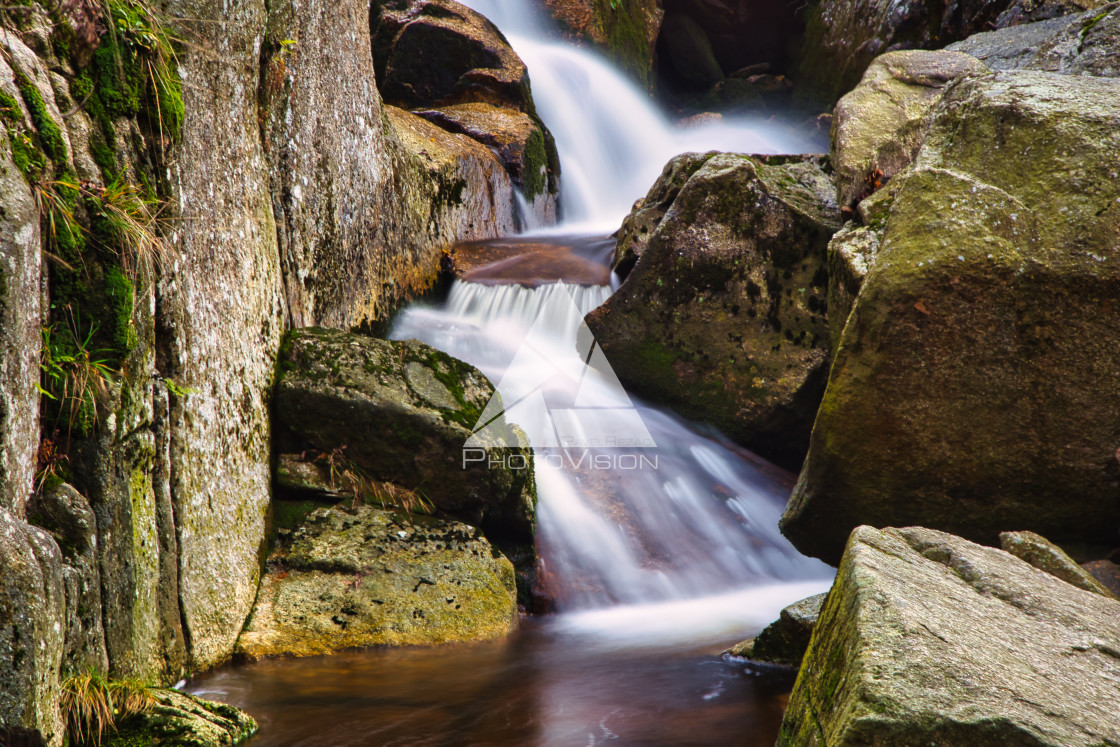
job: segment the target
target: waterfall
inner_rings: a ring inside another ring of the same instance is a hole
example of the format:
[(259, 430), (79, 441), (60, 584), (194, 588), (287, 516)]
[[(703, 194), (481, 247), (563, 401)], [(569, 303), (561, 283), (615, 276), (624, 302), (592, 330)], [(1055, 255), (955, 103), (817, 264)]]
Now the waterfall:
[(645, 195), (669, 159), (682, 152), (712, 150), (763, 154), (812, 152), (813, 145), (780, 125), (758, 118), (727, 118), (691, 127), (676, 127), (632, 80), (596, 53), (549, 38), (546, 21), (538, 16), (534, 3), (527, 0), (469, 0), (464, 3), (497, 24), (528, 67), (536, 109), (555, 138), (561, 163), (561, 207), (564, 223), (557, 229), (566, 233), (613, 233), (636, 201)]
[[(786, 603), (827, 588), (833, 573), (825, 564), (801, 556), (778, 532), (777, 522), (791, 487), (790, 478), (715, 434), (704, 435), (678, 417), (632, 398), (621, 385), (582, 319), (610, 296), (610, 288), (557, 283), (531, 289), (514, 284), (481, 285), (456, 280), (445, 303), (438, 307), (412, 306), (398, 318), (391, 335), (395, 339), (417, 338), (478, 367), (498, 386), (502, 404), (487, 406), (478, 428), (500, 412), (526, 432), (534, 449), (538, 496), (538, 542), (544, 587), (565, 614), (565, 625), (594, 631), (600, 641), (608, 630), (636, 631), (638, 619), (655, 639), (666, 624), (673, 635), (697, 635), (699, 626), (713, 630), (762, 620)], [(564, 221), (557, 232), (605, 235), (617, 229), (635, 199), (645, 195), (669, 157), (690, 150), (728, 150), (752, 152), (803, 152), (804, 144), (757, 122), (727, 121), (698, 128), (676, 129), (631, 82), (595, 54), (548, 39), (546, 25), (524, 0), (470, 0), (468, 4), (497, 22), (528, 65), (537, 109), (556, 139), (561, 160)]]

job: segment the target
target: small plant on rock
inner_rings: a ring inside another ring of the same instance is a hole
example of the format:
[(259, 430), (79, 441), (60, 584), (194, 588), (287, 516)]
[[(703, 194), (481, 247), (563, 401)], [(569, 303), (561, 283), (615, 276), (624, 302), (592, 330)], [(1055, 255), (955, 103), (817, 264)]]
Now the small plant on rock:
[(61, 685), (61, 709), (66, 731), (71, 743), (75, 745), (100, 744), (102, 735), (111, 728), (115, 729), (117, 721), (144, 712), (156, 705), (157, 701), (149, 684), (133, 679), (113, 680), (92, 670), (66, 678)]

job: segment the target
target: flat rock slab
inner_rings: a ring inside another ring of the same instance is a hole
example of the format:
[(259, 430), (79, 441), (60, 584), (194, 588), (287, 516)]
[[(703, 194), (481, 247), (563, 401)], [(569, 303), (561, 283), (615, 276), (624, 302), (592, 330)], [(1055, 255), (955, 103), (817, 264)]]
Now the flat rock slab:
[(158, 705), (119, 724), (118, 729), (106, 738), (105, 747), (132, 747), (136, 745), (172, 747), (229, 747), (238, 744), (256, 733), (259, 726), (252, 717), (235, 707), (206, 700), (174, 690), (157, 690), (152, 692)]
[(272, 556), (250, 621), (238, 641), (236, 654), (249, 660), (278, 655), (307, 656), (372, 645), (419, 645), (498, 638), (514, 630), (517, 621), (516, 586), (513, 567), (473, 526), (361, 506), (351, 510), (317, 508)]
[(1000, 550), (981, 546), (944, 533), (921, 528), (877, 530), (863, 525), (852, 533), (835, 583), (824, 606), (782, 725), (779, 745), (846, 747), (858, 745), (937, 745), (941, 747), (982, 747), (988, 745), (1045, 745), (1083, 747), (1120, 744), (1120, 603), (1076, 588)]

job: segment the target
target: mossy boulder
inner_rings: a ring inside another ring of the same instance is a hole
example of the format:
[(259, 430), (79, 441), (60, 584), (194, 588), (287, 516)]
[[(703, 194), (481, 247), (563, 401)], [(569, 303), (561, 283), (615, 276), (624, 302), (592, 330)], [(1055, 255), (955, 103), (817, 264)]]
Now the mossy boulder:
[(495, 107), (489, 104), (476, 102), (428, 110), (419, 110), (417, 114), (450, 132), (465, 135), (489, 147), (503, 164), (513, 181), (530, 203), (540, 196), (557, 193), (559, 189), (559, 161), (551, 136), (538, 120), (515, 109)]
[(1120, 77), (1120, 3), (1113, 2), (1106, 4), (1088, 2), (1083, 5), (1094, 9), (1081, 13), (979, 33), (952, 45), (948, 49), (963, 52), (978, 58), (991, 68), (1000, 70), (1023, 69), (1105, 77)]
[(337, 456), (336, 464), (370, 479), (393, 483), (422, 497), (437, 510), (486, 529), (493, 538), (525, 539), (532, 536), (535, 500), (531, 455), (526, 446), (504, 447), (525, 442), (522, 432), (498, 420), (475, 438), (483, 449), (490, 445), (503, 459), (465, 460), (464, 447), (485, 407), (497, 391), (479, 370), (417, 341), (391, 342), (358, 334), (322, 329), (304, 329), (291, 332), (281, 353), (282, 372), (274, 394), (278, 452), (283, 453), (315, 452)]
[(835, 170), (839, 205), (851, 208), (909, 164), (921, 146), (926, 118), (948, 83), (968, 72), (985, 69), (983, 64), (969, 55), (951, 52), (899, 51), (882, 55), (873, 61), (857, 87), (841, 99), (834, 110), (831, 161)]
[(253, 613), (238, 642), (236, 654), (251, 659), (278, 655), (313, 656), (347, 648), (377, 645), (419, 645), (497, 638), (512, 632), (517, 620), (517, 595), (514, 568), (475, 528), (461, 523), (363, 506), (347, 510), (318, 508), (280, 544), (271, 557)]
[(827, 595), (818, 594), (799, 601), (782, 609), (778, 620), (767, 626), (756, 637), (727, 650), (727, 654), (766, 663), (796, 668), (800, 666)]
[(807, 157), (771, 164), (745, 155), (721, 154), (709, 157), (687, 179), (652, 232), (644, 251), (632, 243), (635, 227), (650, 222), (698, 159), (677, 159), (646, 199), (646, 216), (633, 215), (621, 238), (623, 251), (641, 252), (630, 274), (613, 297), (587, 317), (587, 323), (619, 378), (635, 393), (670, 406), (686, 416), (716, 425), (733, 439), (790, 468), (799, 466), (827, 371), (828, 355), (826, 245), (840, 225), (832, 184), (819, 157)]
[(543, 4), (562, 29), (578, 38), (591, 42), (645, 87), (652, 87), (656, 45), (664, 14), (661, 0), (543, 0)]
[(1092, 747), (1120, 742), (1120, 691), (1113, 680), (1120, 648), (1120, 603), (1072, 586), (1000, 550), (977, 545), (947, 534), (922, 528), (878, 530), (862, 526), (852, 534), (791, 695), (780, 732), (779, 745), (850, 747), (873, 744), (970, 746), (1005, 745)]
[(1000, 545), (1002, 549), (1023, 560), (1031, 565), (1081, 589), (1099, 594), (1113, 600), (1120, 601), (1116, 595), (1078, 564), (1063, 550), (1036, 533), (1024, 531), (1022, 532), (1005, 532), (1000, 535)]
[(976, 33), (998, 27), (1080, 12), (1103, 5), (1105, 0), (965, 0), (947, 5), (905, 0), (822, 0), (810, 12), (806, 33), (799, 57), (796, 94), (804, 103), (829, 106), (845, 93), (853, 89), (874, 59), (884, 52), (915, 49), (938, 49)]
[(709, 38), (703, 27), (688, 15), (681, 13), (668, 13), (663, 20), (659, 41), (665, 59), (663, 63), (670, 66), (682, 83), (694, 89), (704, 90), (723, 80), (724, 72), (716, 58)]
[(1115, 396), (1120, 360), (1120, 311), (1115, 290), (1120, 280), (1120, 183), (1120, 81), (1029, 72), (966, 75), (946, 93), (933, 112), (929, 131), (913, 168), (897, 178), (881, 244), (844, 329), (814, 428), (809, 454), (781, 523), (783, 531), (801, 551), (835, 563), (853, 526), (923, 524), (994, 545), (1001, 531), (1029, 529), (1057, 541), (1113, 542), (1120, 519), (1120, 464), (1115, 455), (1120, 439), (1120, 400)]
[(254, 735), (258, 729), (257, 723), (250, 715), (232, 706), (206, 700), (174, 690), (151, 690), (156, 704), (143, 712), (119, 722), (115, 731), (105, 736), (102, 743), (107, 747), (232, 747)]

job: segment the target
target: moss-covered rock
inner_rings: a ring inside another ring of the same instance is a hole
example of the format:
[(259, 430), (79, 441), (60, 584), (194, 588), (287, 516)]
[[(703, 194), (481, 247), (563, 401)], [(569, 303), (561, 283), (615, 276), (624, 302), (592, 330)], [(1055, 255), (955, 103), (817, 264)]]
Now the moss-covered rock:
[(0, 659), (0, 741), (62, 747), (64, 734), (59, 711), (60, 694), (59, 671), (63, 656), (65, 608), (62, 557), (57, 545), (47, 532), (27, 524), (0, 506)]
[(157, 704), (117, 724), (117, 729), (103, 738), (102, 743), (108, 747), (233, 747), (256, 733), (258, 728), (254, 718), (234, 707), (206, 700), (174, 690), (150, 690)]
[(778, 620), (767, 626), (756, 637), (731, 648), (726, 653), (732, 656), (746, 658), (756, 661), (798, 668), (806, 652), (827, 594), (818, 594), (799, 601), (782, 609)]
[(1061, 549), (1041, 536), (1031, 532), (1005, 532), (1000, 534), (1000, 546), (1005, 550), (1035, 567), (1079, 588), (1119, 601), (1117, 596), (1078, 564)]
[(362, 506), (349, 510), (321, 508), (314, 511), (273, 553), (255, 608), (237, 646), (237, 654), (251, 659), (279, 655), (314, 655), (354, 647), (377, 645), (417, 645), (496, 638), (510, 633), (517, 623), (517, 594), (513, 567), (476, 529), (464, 524)]
[(850, 529), (861, 523), (876, 525), (925, 524), (993, 545), (1001, 531), (1031, 529), (1055, 541), (1113, 541), (1120, 521), (1119, 400), (1114, 396), (1120, 361), (1120, 309), (1115, 300), (1120, 258), (1115, 249), (1120, 225), (1120, 104), (1120, 84), (1116, 80), (1023, 72), (970, 75), (951, 88), (933, 112), (930, 128), (912, 171), (899, 176), (881, 244), (843, 333), (814, 429), (809, 455), (781, 524), (801, 551), (836, 562)]
[(1120, 603), (1069, 585), (1000, 550), (982, 547), (941, 532), (918, 528), (877, 530), (862, 526), (852, 534), (834, 585), (829, 593), (785, 713), (778, 744), (804, 746), (906, 745), (933, 744), (952, 746), (1022, 745), (1095, 747), (1120, 741), (1120, 690), (1106, 673), (1116, 672), (1116, 653), (1120, 648)]
[(547, 193), (555, 194), (559, 188), (559, 162), (551, 137), (533, 117), (513, 109), (500, 108), (484, 103), (468, 103), (438, 109), (417, 111), (418, 115), (451, 132), (466, 135), (490, 148), (498, 157), (516, 185), (530, 202)]
[[(634, 392), (672, 407), (688, 417), (708, 422), (763, 455), (792, 468), (800, 464), (828, 366), (826, 244), (840, 225), (832, 185), (819, 158), (808, 157), (771, 165), (744, 155), (721, 154), (709, 158), (681, 159), (667, 170), (646, 201), (653, 218), (687, 172), (703, 160), (676, 195), (617, 294), (587, 317), (587, 323), (620, 379)], [(620, 238), (631, 251), (643, 217), (634, 215)]]
[(841, 206), (852, 208), (909, 164), (921, 146), (926, 118), (948, 83), (968, 72), (985, 69), (983, 64), (969, 55), (951, 52), (899, 51), (882, 55), (873, 61), (857, 87), (841, 99), (834, 110), (831, 159), (837, 182), (838, 201)]
[(1105, 77), (1120, 77), (1120, 3), (1090, 3), (1084, 5), (1094, 8), (1085, 12), (976, 34), (947, 48), (969, 54), (980, 59), (991, 68), (1003, 70), (1019, 69), (1038, 70), (1076, 75), (1084, 74)]
[(591, 42), (645, 87), (652, 87), (656, 45), (663, 17), (661, 0), (544, 0), (545, 7), (562, 28), (577, 37)]
[[(437, 509), (484, 528), (493, 537), (526, 538), (532, 535), (535, 505), (533, 474), (528, 450), (516, 449), (501, 464), (464, 459), (464, 447), (495, 389), (480, 371), (417, 341), (389, 342), (362, 335), (318, 329), (291, 332), (282, 354), (283, 373), (276, 388), (277, 445), (283, 454), (313, 450), (326, 454), (340, 453), (338, 457), (370, 479), (391, 482), (422, 497)], [(521, 443), (518, 432), (510, 428), (507, 443)], [(501, 432), (500, 423), (487, 427), (486, 434)]]

